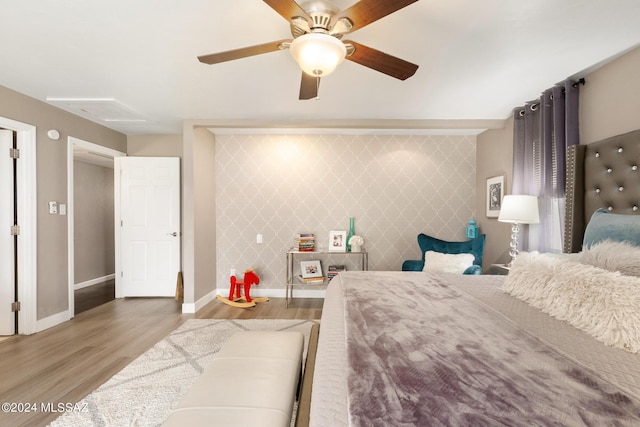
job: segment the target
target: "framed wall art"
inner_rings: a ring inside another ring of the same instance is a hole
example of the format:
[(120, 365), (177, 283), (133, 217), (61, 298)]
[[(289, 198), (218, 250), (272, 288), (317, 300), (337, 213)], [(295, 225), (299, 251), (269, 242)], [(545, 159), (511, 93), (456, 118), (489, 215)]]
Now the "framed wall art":
[(499, 215), (502, 203), (502, 199), (504, 195), (504, 176), (498, 176), (487, 179), (486, 196), (486, 216), (490, 218), (497, 218)]

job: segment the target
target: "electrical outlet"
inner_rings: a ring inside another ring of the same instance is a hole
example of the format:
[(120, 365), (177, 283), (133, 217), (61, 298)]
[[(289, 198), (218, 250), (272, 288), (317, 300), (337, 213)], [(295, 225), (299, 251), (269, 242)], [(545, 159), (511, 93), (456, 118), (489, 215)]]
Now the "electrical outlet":
[(235, 276), (236, 272), (237, 271), (233, 268), (231, 269), (230, 270), (230, 276)]
[(49, 204), (49, 214), (57, 214), (58, 212), (58, 205), (56, 201), (50, 201)]
[(256, 241), (257, 244), (262, 244), (263, 242), (263, 235), (261, 234), (257, 234)]

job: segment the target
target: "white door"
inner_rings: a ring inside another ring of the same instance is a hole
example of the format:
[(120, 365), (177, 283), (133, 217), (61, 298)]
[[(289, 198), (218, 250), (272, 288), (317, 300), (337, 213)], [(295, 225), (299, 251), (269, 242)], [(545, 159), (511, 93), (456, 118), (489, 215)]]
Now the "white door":
[(10, 228), (14, 223), (14, 191), (13, 160), (9, 155), (9, 151), (13, 146), (13, 132), (8, 130), (0, 130), (0, 256), (0, 335), (13, 335), (15, 331), (15, 314), (11, 309), (11, 305), (15, 300), (15, 263), (14, 238), (10, 233)]
[(116, 271), (116, 297), (137, 297), (159, 296), (166, 297), (175, 295), (177, 275), (180, 269), (181, 234), (180, 229), (180, 158), (120, 157), (115, 159), (115, 173), (119, 174), (120, 190), (120, 271)]

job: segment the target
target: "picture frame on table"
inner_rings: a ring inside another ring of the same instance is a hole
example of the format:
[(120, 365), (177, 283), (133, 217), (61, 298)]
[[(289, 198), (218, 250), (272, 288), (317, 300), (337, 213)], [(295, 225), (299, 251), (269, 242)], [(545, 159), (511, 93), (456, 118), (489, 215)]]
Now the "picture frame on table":
[(329, 246), (328, 244), (329, 251), (336, 252), (346, 252), (346, 245), (347, 231), (330, 231), (329, 238)]
[(300, 263), (301, 275), (303, 279), (315, 278), (319, 278), (323, 277), (322, 269), (321, 264), (319, 260), (310, 260), (308, 261), (301, 261)]
[(495, 176), (487, 179), (486, 186), (486, 216), (489, 218), (497, 218), (499, 215), (504, 194), (504, 176)]

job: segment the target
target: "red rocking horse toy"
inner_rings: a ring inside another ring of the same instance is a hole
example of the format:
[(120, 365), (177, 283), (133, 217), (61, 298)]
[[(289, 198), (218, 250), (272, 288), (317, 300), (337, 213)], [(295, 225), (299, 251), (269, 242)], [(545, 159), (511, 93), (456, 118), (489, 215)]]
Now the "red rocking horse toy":
[[(229, 298), (227, 299), (217, 294), (217, 298), (226, 304), (236, 307), (245, 308), (254, 307), (256, 303), (267, 302), (269, 299), (265, 297), (261, 298), (251, 298), (250, 293), (250, 289), (252, 285), (259, 285), (260, 280), (257, 274), (252, 269), (244, 271), (244, 277), (242, 281), (237, 280), (236, 276), (230, 276), (230, 287)], [(241, 288), (244, 288), (244, 296), (241, 295)]]

